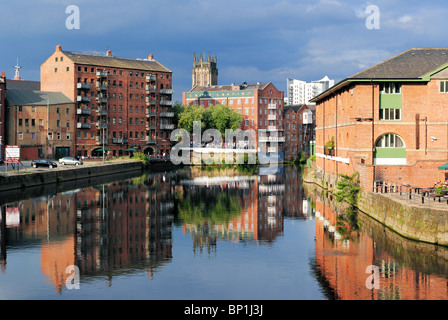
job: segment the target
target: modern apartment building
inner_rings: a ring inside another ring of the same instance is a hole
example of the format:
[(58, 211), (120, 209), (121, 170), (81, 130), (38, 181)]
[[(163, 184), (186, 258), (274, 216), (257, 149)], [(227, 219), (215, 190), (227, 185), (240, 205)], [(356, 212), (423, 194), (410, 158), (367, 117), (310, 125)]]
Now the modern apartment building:
[(240, 128), (243, 130), (250, 129), (254, 130), (256, 138), (256, 147), (260, 146), (269, 153), (276, 152), (283, 156), (283, 145), (284, 141), (283, 130), (283, 123), (284, 93), (276, 88), (274, 84), (270, 83), (242, 84), (221, 85), (211, 86), (196, 86), (188, 92), (183, 92), (183, 105), (201, 105), (206, 108), (210, 105), (220, 104), (227, 105), (242, 115), (243, 121)]
[(6, 114), (7, 130), (5, 143), (13, 145), (20, 145), (21, 149), (21, 160), (32, 160), (38, 158), (50, 158), (52, 159), (65, 156), (73, 156), (75, 153), (75, 129), (74, 127), (76, 111), (74, 102), (62, 93), (56, 92), (48, 92), (24, 90), (7, 90), (6, 97), (7, 107)]
[(300, 105), (298, 106), (286, 106), (284, 109), (284, 128), (285, 144), (284, 149), (285, 155), (285, 159), (295, 159), (302, 151), (308, 158), (311, 154), (311, 143), (314, 142), (315, 136), (315, 113), (314, 115), (315, 105)]
[(104, 55), (71, 52), (65, 51), (58, 44), (55, 51), (41, 66), (41, 90), (62, 92), (76, 102), (76, 130), (75, 135), (76, 155), (87, 157), (102, 156), (104, 148), (108, 156), (120, 156), (136, 151), (151, 155), (156, 154), (170, 153), (171, 145), (170, 138), (171, 130), (175, 128), (172, 123), (173, 113), (171, 109), (173, 104), (172, 71), (162, 65), (149, 55), (147, 59), (133, 59), (113, 57), (111, 49)]
[(445, 172), (437, 169), (448, 161), (448, 95), (448, 49), (422, 48), (424, 49), (411, 49), (345, 79), (312, 100), (316, 103), (316, 165), (325, 175), (330, 184), (334, 184), (339, 174), (351, 174), (359, 171), (362, 184), (366, 190), (372, 190), (373, 182), (379, 180), (386, 179), (416, 187), (432, 187), (436, 181), (446, 179)]
[(334, 80), (331, 80), (326, 76), (320, 80), (314, 81), (310, 83), (300, 80), (288, 78), (287, 81), (287, 91), (288, 95), (287, 99), (287, 105), (291, 105), (313, 104), (309, 101), (316, 96), (329, 88), (334, 85)]

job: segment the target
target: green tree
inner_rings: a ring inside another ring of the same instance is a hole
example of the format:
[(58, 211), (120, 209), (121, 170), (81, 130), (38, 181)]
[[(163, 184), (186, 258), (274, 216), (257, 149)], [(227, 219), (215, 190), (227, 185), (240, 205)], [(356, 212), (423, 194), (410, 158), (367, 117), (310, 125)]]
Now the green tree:
[(176, 103), (172, 108), (172, 112), (174, 113), (173, 122), (174, 126), (177, 128), (179, 124), (179, 117), (180, 115), (184, 110), (185, 109), (183, 105), (179, 103)]

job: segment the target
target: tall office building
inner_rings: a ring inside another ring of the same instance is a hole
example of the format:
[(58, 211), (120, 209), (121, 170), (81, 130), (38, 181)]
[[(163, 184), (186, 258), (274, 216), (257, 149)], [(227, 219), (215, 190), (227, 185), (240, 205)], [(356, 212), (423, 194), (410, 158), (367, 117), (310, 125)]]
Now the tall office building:
[(304, 81), (288, 78), (287, 81), (287, 91), (288, 95), (287, 102), (288, 105), (293, 105), (310, 104), (310, 100), (315, 97), (319, 94), (328, 89), (334, 85), (334, 80), (331, 80), (326, 76), (320, 80), (314, 81), (310, 83)]

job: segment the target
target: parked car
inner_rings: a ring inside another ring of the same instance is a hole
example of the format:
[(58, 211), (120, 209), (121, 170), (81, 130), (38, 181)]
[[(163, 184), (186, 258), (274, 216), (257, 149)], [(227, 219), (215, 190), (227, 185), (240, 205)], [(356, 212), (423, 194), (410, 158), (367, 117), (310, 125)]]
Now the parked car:
[(64, 157), (59, 159), (59, 163), (65, 165), (81, 165), (84, 163), (80, 160), (78, 160), (72, 157)]
[(41, 159), (36, 159), (32, 161), (32, 165), (34, 168), (41, 167), (49, 167), (50, 169), (58, 167), (56, 166), (58, 165), (54, 162), (49, 160)]

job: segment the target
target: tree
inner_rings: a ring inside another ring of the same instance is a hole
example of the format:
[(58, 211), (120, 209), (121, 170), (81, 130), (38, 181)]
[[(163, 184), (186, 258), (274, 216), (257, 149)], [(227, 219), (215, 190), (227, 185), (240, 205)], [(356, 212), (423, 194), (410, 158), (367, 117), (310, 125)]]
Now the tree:
[(179, 118), (178, 123), (178, 127), (186, 130), (192, 134), (194, 120), (195, 121), (201, 121), (201, 131), (208, 129), (218, 129), (224, 139), (225, 136), (225, 130), (227, 129), (236, 130), (240, 125), (242, 121), (242, 117), (241, 114), (233, 110), (229, 107), (225, 105), (215, 105), (205, 108), (202, 106), (194, 105), (183, 106), (183, 110), (178, 115)]
[(184, 111), (185, 108), (180, 103), (176, 103), (172, 108), (173, 114), (174, 112), (173, 123), (176, 128), (177, 128), (179, 123), (179, 118), (180, 114)]

